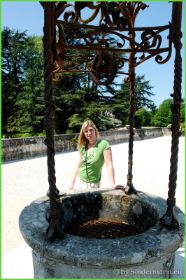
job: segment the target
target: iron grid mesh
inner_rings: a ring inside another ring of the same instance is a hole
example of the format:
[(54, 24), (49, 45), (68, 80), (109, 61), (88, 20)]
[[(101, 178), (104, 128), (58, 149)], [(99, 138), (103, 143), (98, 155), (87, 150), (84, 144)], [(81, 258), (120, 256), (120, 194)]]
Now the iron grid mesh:
[(123, 222), (110, 221), (94, 220), (90, 220), (92, 221), (85, 222), (83, 223), (70, 228), (67, 233), (74, 235), (84, 237), (93, 238), (104, 239), (108, 238), (109, 239), (122, 238), (130, 236), (139, 234), (140, 232), (137, 228), (133, 226)]

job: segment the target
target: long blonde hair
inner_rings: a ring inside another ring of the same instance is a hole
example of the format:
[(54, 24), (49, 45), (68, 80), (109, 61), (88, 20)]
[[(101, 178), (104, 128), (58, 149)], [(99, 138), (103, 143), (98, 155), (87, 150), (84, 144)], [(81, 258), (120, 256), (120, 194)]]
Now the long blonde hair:
[(79, 136), (78, 141), (78, 142), (77, 146), (78, 150), (82, 147), (87, 145), (88, 142), (84, 134), (84, 132), (87, 126), (90, 126), (94, 128), (95, 129), (95, 133), (97, 140), (99, 137), (99, 133), (98, 128), (97, 130), (95, 123), (94, 125), (93, 121), (89, 120), (86, 120), (82, 125)]

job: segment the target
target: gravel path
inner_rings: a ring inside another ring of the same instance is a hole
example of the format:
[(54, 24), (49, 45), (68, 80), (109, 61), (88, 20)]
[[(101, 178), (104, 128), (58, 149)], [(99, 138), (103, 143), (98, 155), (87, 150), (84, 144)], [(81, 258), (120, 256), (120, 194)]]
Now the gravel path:
[[(24, 243), (24, 241), (20, 233), (18, 223), (19, 214), (23, 208), (34, 200), (46, 194), (48, 189), (46, 157), (39, 157), (39, 158), (24, 160), (10, 162), (2, 165), (2, 254)], [(154, 194), (162, 197), (167, 198), (170, 163), (170, 158), (171, 136), (165, 136), (157, 138), (134, 142), (134, 149), (133, 182), (136, 189)], [(71, 153), (57, 154), (55, 158), (56, 166), (57, 187), (62, 192), (67, 191), (71, 174), (76, 162), (77, 152), (69, 152)], [(128, 143), (112, 145), (114, 168), (115, 166), (116, 184), (126, 185), (126, 177), (128, 168), (127, 164), (128, 158)], [(184, 212), (184, 137), (180, 138), (179, 154), (178, 175), (176, 195), (177, 204)], [(102, 177), (102, 187), (108, 187), (108, 178), (106, 170), (104, 166)]]

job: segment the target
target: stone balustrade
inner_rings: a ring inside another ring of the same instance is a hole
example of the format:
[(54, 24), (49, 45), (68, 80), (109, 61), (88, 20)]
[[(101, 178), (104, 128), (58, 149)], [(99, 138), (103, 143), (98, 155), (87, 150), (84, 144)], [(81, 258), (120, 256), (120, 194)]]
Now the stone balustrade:
[[(2, 139), (2, 161), (5, 162), (9, 161), (29, 158), (46, 155), (46, 145), (44, 144), (45, 136), (33, 136), (35, 137), (19, 138), (6, 138)], [(76, 145), (78, 137), (78, 134), (62, 134), (60, 135), (55, 135), (55, 149), (56, 153), (75, 151), (76, 149)], [(144, 127), (139, 129), (135, 129), (134, 140), (142, 140), (144, 139), (158, 137), (166, 135), (170, 135), (171, 131), (169, 128)], [(100, 132), (101, 138), (108, 140), (110, 144), (116, 144), (120, 143), (127, 142), (129, 137), (128, 131), (127, 127), (122, 129), (117, 129), (105, 131)]]

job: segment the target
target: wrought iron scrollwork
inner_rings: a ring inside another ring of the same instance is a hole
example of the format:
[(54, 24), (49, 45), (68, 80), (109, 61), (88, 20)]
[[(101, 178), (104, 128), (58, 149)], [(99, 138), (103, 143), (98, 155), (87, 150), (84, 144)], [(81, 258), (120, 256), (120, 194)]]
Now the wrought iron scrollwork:
[[(171, 55), (171, 45), (170, 34), (171, 24), (163, 26), (151, 27), (145, 27), (135, 28), (135, 20), (139, 12), (147, 8), (149, 6), (141, 2), (77, 2), (73, 3), (61, 2), (55, 2), (55, 14), (56, 26), (58, 29), (57, 36), (56, 51), (54, 55), (55, 72), (65, 71), (70, 72), (89, 72), (91, 62), (92, 63), (96, 63), (98, 57), (100, 58), (100, 51), (105, 54), (106, 52), (111, 53), (115, 53), (117, 64), (119, 64), (119, 58), (120, 54), (125, 54), (133, 52), (136, 54), (136, 62), (133, 67), (135, 67), (154, 56), (157, 63), (162, 64), (168, 61)], [(168, 46), (162, 46), (162, 36), (164, 36), (165, 32), (167, 32)], [(76, 57), (77, 61), (76, 65), (72, 63), (75, 51), (77, 52)], [(97, 81), (95, 71), (91, 72), (91, 76)], [(165, 58), (161, 55), (166, 52), (167, 54)], [(66, 35), (67, 33), (70, 40), (66, 40)], [(111, 43), (110, 38), (114, 38), (114, 42)], [(103, 59), (102, 66), (105, 62), (105, 55)], [(130, 35), (135, 33), (135, 39)], [(86, 8), (89, 12), (88, 13), (84, 12)], [(129, 48), (132, 42), (133, 48)], [(97, 25), (91, 25), (96, 22), (97, 20)], [(108, 77), (109, 82), (113, 80)], [(110, 57), (108, 53), (107, 58)], [(114, 69), (112, 73), (116, 72)], [(81, 50), (83, 50), (83, 55)]]
[[(87, 6), (83, 3), (80, 10), (86, 7), (94, 11), (92, 16), (87, 19), (82, 19), (76, 4), (75, 7), (72, 5), (66, 5), (66, 8), (74, 8), (74, 10), (66, 11), (63, 5), (63, 19), (57, 19), (56, 24), (58, 28), (57, 44), (57, 50), (58, 50), (55, 61), (56, 63), (56, 72), (62, 71), (73, 72), (82, 71), (86, 72), (90, 69), (89, 64), (101, 57), (100, 53), (115, 53), (118, 62), (121, 55), (130, 53), (132, 52), (136, 54), (136, 61), (133, 67), (136, 67), (145, 61), (155, 56), (155, 61), (160, 64), (166, 63), (171, 58), (172, 47), (170, 38), (171, 24), (163, 26), (134, 28), (134, 22), (135, 18), (140, 9), (141, 6), (133, 5), (133, 10), (129, 10), (129, 5), (122, 3), (118, 4), (114, 3), (115, 11), (110, 8), (113, 5), (101, 4), (94, 5), (90, 2)], [(88, 24), (97, 16), (99, 10), (102, 10), (102, 15), (98, 26)], [(77, 54), (76, 58), (78, 62), (76, 66), (71, 64), (72, 59), (71, 54), (73, 52)], [(121, 14), (126, 21), (125, 25), (118, 27), (118, 21), (121, 17)], [(168, 46), (163, 45), (163, 36), (167, 36)], [(91, 75), (98, 84), (98, 81), (95, 77), (95, 68), (93, 75), (91, 71)], [(82, 49), (85, 55), (79, 54), (79, 60), (78, 58), (78, 54)], [(109, 11), (107, 15), (103, 16), (103, 12)], [(167, 54), (165, 58), (161, 54)], [(108, 77), (109, 82), (113, 80)], [(136, 34), (133, 38), (132, 34)], [(144, 10), (146, 7), (142, 6)], [(118, 18), (115, 17), (117, 13)], [(105, 60), (101, 63), (104, 64)], [(134, 46), (131, 48), (131, 44)], [(118, 72), (117, 70), (115, 76)]]
[(117, 71), (117, 64), (115, 56), (112, 53), (100, 51), (93, 61), (90, 66), (90, 75), (96, 84), (103, 85), (107, 85), (111, 83), (114, 79), (116, 75)]

